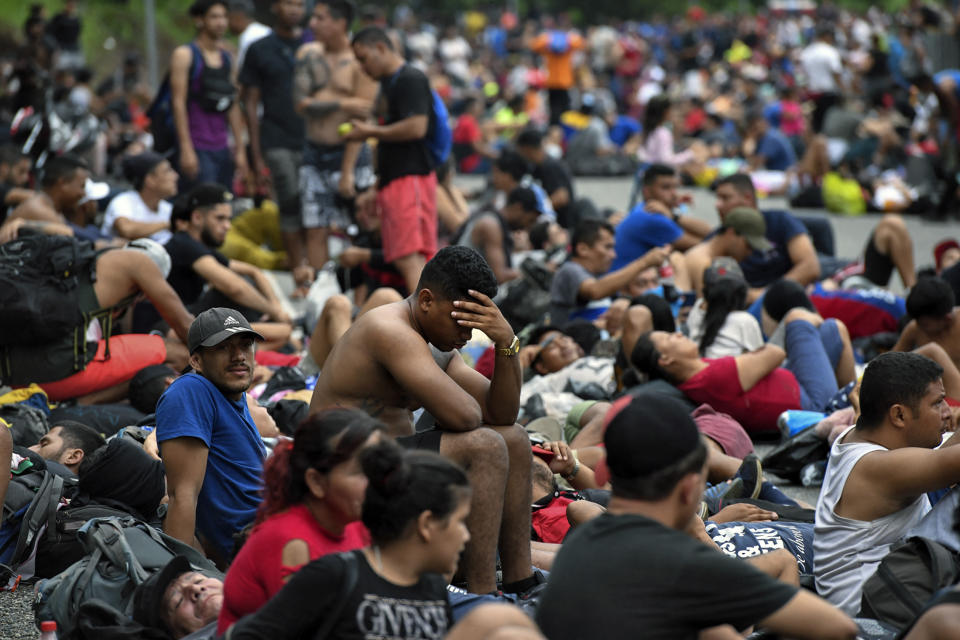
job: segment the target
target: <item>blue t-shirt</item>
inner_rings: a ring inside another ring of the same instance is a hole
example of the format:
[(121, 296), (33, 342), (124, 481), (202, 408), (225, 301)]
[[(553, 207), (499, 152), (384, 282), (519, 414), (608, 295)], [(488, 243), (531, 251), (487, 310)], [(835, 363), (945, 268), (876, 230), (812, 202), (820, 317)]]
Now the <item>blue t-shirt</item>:
[(748, 522), (716, 523), (708, 520), (705, 524), (706, 532), (718, 546), (722, 552), (731, 557), (741, 559), (754, 557), (780, 549), (788, 549), (796, 558), (800, 575), (813, 575), (813, 523), (789, 522)]
[(773, 171), (783, 171), (796, 164), (797, 158), (794, 150), (790, 142), (780, 130), (770, 128), (758, 143), (756, 153), (764, 157), (764, 168)]
[(245, 396), (238, 401), (231, 401), (211, 382), (199, 374), (191, 373), (176, 379), (161, 397), (156, 410), (157, 436), (158, 444), (179, 437), (192, 437), (201, 440), (209, 449), (202, 488), (198, 497), (196, 521), (198, 531), (228, 557), (233, 547), (232, 535), (251, 522), (260, 503), (261, 477), (266, 450), (247, 406)]
[(615, 229), (615, 246), (616, 256), (611, 267), (611, 271), (618, 270), (634, 260), (642, 256), (653, 248), (672, 243), (683, 235), (683, 231), (678, 224), (666, 216), (655, 213), (646, 212), (642, 203), (637, 205), (621, 223)]
[(749, 285), (753, 287), (765, 287), (785, 275), (793, 266), (787, 247), (790, 240), (800, 234), (806, 233), (806, 229), (802, 223), (786, 211), (766, 211), (762, 211), (766, 225), (766, 239), (774, 246), (766, 252), (755, 251), (739, 264)]
[(934, 82), (938, 84), (945, 78), (952, 78), (954, 81), (954, 97), (960, 99), (960, 70), (956, 69), (946, 69), (934, 74), (933, 78)]
[(609, 132), (609, 137), (618, 147), (622, 147), (633, 136), (641, 132), (642, 128), (638, 120), (629, 116), (623, 115), (619, 115)]

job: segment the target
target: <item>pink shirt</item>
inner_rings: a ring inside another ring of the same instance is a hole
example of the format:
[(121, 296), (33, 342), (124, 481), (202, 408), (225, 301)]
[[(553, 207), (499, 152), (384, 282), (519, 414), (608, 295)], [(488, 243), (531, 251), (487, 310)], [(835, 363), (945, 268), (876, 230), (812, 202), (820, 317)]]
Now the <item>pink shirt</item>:
[(654, 164), (664, 164), (674, 167), (684, 164), (694, 158), (692, 150), (688, 150), (678, 153), (674, 153), (674, 141), (672, 133), (667, 126), (659, 126), (647, 136), (643, 145), (637, 150), (639, 161)]

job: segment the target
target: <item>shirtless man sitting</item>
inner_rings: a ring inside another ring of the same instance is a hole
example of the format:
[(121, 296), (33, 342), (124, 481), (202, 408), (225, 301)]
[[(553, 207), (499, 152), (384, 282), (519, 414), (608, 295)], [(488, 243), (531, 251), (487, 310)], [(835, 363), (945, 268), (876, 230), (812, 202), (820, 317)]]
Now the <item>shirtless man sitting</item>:
[[(358, 407), (381, 419), (404, 445), (433, 449), (466, 468), (473, 490), (468, 525), (472, 537), (465, 550), (463, 575), (471, 592), (486, 593), (495, 589), (495, 557), (498, 539), (503, 569), (503, 591), (521, 592), (535, 584), (530, 557), (531, 451), (528, 436), (515, 422), (518, 413), (521, 382), (518, 339), (492, 300), (498, 287), (493, 272), (474, 249), (456, 246), (442, 249), (423, 269), (416, 292), (405, 300), (377, 307), (358, 319), (332, 349), (317, 382), (311, 404), (311, 413), (332, 407)], [(470, 338), (476, 328), (492, 339), (498, 352), (491, 381), (467, 366), (457, 352)], [(414, 434), (412, 410), (422, 407), (436, 419), (437, 429)]]
[(730, 257), (739, 262), (747, 258), (754, 251), (764, 251), (772, 247), (771, 243), (765, 238), (766, 225), (762, 214), (754, 208), (739, 207), (727, 213), (715, 235), (685, 252), (684, 259), (692, 290), (701, 295), (703, 287), (703, 275), (717, 257)]
[(52, 159), (47, 165), (41, 183), (41, 188), (14, 209), (7, 220), (0, 229), (0, 244), (16, 238), (21, 228), (31, 228), (48, 234), (65, 235), (74, 235), (74, 231), (65, 217), (65, 213), (74, 209), (80, 200), (86, 195), (85, 186), (90, 174), (85, 163), (75, 156), (66, 155)]
[(373, 186), (376, 180), (372, 164), (372, 154), (362, 141), (344, 142), (342, 126), (353, 118), (369, 117), (378, 84), (361, 70), (350, 45), (349, 28), (353, 21), (354, 7), (348, 0), (323, 0), (316, 4), (309, 23), (317, 41), (302, 46), (298, 52), (294, 75), (294, 107), (305, 119), (307, 140), (300, 172), (300, 192), (308, 262), (314, 269), (321, 269), (329, 258), (327, 242), (330, 228), (344, 229), (352, 223), (351, 211), (344, 205), (361, 191)]
[(906, 309), (909, 316), (913, 319), (907, 324), (894, 348), (895, 351), (909, 351), (933, 342), (940, 345), (954, 363), (960, 366), (960, 316), (955, 307), (955, 297), (951, 286), (939, 277), (920, 278), (906, 299)]
[[(77, 348), (73, 331), (48, 344), (7, 346), (4, 350), (4, 382), (16, 385), (38, 382), (52, 401), (83, 397), (80, 403), (111, 402), (126, 396), (128, 382), (142, 367), (168, 362), (178, 370), (185, 366), (187, 355), (184, 345), (193, 316), (185, 307), (166, 279), (170, 262), (164, 248), (152, 241), (142, 238), (123, 249), (105, 251), (97, 257), (94, 273), (80, 277), (77, 297), (81, 311), (91, 315), (98, 310), (105, 311), (85, 327), (86, 345)], [(144, 296), (154, 305), (171, 330), (170, 340), (154, 335), (135, 334), (113, 335), (109, 340), (104, 339), (110, 316), (118, 315), (139, 296)]]

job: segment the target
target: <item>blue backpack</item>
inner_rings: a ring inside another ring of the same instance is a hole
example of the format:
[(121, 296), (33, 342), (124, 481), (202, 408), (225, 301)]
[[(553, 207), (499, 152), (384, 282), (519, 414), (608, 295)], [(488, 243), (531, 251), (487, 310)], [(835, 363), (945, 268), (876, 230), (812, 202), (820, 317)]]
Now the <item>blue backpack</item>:
[(565, 31), (552, 31), (550, 33), (548, 49), (554, 54), (559, 55), (566, 53), (570, 48), (570, 41), (568, 35)]
[[(431, 88), (433, 116), (432, 126), (428, 127), (426, 142), (434, 167), (444, 164), (450, 155), (453, 143), (452, 138), (453, 134), (450, 125), (449, 113), (442, 99), (436, 91)], [(401, 67), (391, 78), (389, 82), (390, 87), (394, 84), (399, 74), (405, 67)]]

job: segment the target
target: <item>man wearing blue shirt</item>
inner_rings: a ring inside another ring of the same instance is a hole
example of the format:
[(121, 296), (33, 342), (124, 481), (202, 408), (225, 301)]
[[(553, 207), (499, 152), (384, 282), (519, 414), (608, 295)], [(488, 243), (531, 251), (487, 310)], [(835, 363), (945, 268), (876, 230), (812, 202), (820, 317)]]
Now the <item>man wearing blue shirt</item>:
[[(756, 251), (740, 264), (746, 279), (751, 288), (748, 298), (751, 302), (757, 299), (768, 285), (780, 278), (788, 278), (806, 286), (821, 278), (821, 261), (807, 232), (805, 223), (785, 211), (762, 210), (766, 225), (766, 238), (774, 246), (764, 253)], [(886, 287), (895, 268), (905, 287), (912, 287), (916, 280), (912, 240), (902, 216), (888, 213), (878, 222), (866, 243), (862, 258), (842, 269), (844, 276), (861, 275), (877, 286)], [(721, 220), (730, 211), (738, 207), (756, 208), (756, 195), (750, 176), (743, 174), (734, 174), (718, 181), (716, 189), (716, 207)], [(843, 266), (830, 256), (827, 266)], [(826, 277), (832, 273), (822, 273)]]
[[(805, 285), (815, 282), (820, 277), (820, 266), (816, 252), (803, 224), (786, 211), (762, 211), (766, 226), (766, 238), (773, 246), (765, 252), (755, 251), (739, 264), (751, 289), (748, 298), (751, 302), (763, 294), (764, 287), (781, 278), (787, 278)], [(749, 176), (745, 174), (734, 174), (718, 181), (716, 189), (716, 206), (721, 222), (728, 212), (738, 207), (757, 207), (754, 187)]]
[(665, 165), (653, 164), (644, 172), (642, 188), (643, 202), (635, 207), (617, 227), (615, 233), (615, 246), (616, 256), (610, 271), (618, 270), (655, 248), (668, 245), (682, 251), (690, 248), (702, 241), (712, 230), (708, 223), (691, 217), (677, 215), (672, 211), (680, 204), (679, 179), (674, 169)]
[(255, 340), (263, 339), (236, 310), (214, 307), (197, 316), (190, 328), (188, 338), (191, 365), (195, 372), (176, 379), (161, 398), (157, 408), (157, 437), (167, 476), (169, 503), (164, 529), (167, 534), (199, 548), (198, 538), (209, 555), (222, 564), (229, 557), (233, 546), (232, 535), (252, 521), (260, 501), (260, 478), (266, 450), (248, 408), (245, 395), (253, 380)]
[(770, 124), (761, 111), (751, 116), (748, 126), (748, 140), (753, 142), (753, 152), (748, 154), (750, 166), (755, 169), (764, 169), (772, 171), (785, 171), (797, 163), (797, 157), (792, 145), (785, 135), (778, 128), (771, 128)]

